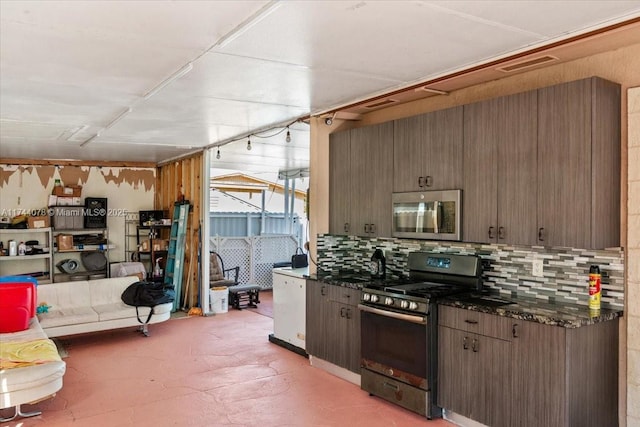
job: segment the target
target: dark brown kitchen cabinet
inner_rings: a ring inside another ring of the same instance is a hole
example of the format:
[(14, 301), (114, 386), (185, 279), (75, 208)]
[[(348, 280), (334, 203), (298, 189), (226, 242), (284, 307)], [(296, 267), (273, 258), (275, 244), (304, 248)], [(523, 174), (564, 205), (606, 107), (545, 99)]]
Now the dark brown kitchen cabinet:
[(360, 373), (360, 315), (357, 305), (360, 300), (360, 290), (326, 284), (312, 280), (307, 280), (306, 319), (306, 352), (313, 356), (354, 372)]
[(360, 373), (360, 313), (357, 305), (360, 298), (360, 291), (358, 290), (337, 286), (331, 286), (329, 293), (329, 318), (327, 322), (327, 339), (328, 355), (327, 360), (337, 365), (345, 368), (356, 373)]
[(497, 98), (464, 106), (464, 131), (463, 240), (470, 242), (534, 245), (537, 241), (536, 195), (535, 186), (537, 170), (536, 161), (537, 139), (537, 91), (531, 91), (514, 95)]
[(511, 322), (506, 318), (445, 306), (439, 306), (438, 349), (438, 385), (437, 401), (439, 406), (487, 425), (498, 427), (511, 425), (510, 391), (511, 381), (509, 372), (512, 359), (511, 352)]
[(396, 120), (394, 126), (394, 145), (393, 192), (459, 189), (462, 185), (463, 137), (463, 111), (462, 106), (448, 109), (431, 112), (416, 116)]
[(580, 248), (600, 248), (620, 246), (620, 165), (621, 149), (620, 126), (620, 85), (594, 77), (562, 84), (538, 90), (538, 176), (537, 183), (538, 203), (537, 207), (539, 244), (546, 246), (566, 246)]
[(329, 218), (329, 230), (332, 234), (355, 235), (369, 237), (381, 236), (386, 237), (391, 236), (391, 210), (393, 138), (393, 121), (336, 133), (330, 135)]
[(618, 425), (618, 319), (577, 328), (565, 328), (524, 321), (514, 320), (515, 336), (512, 342), (513, 361), (512, 366), (512, 427), (560, 426), (593, 427)]
[(314, 280), (307, 280), (306, 296), (305, 333), (305, 346), (307, 353), (315, 356), (321, 359), (327, 359), (327, 342), (325, 338), (326, 325), (325, 324), (325, 315), (329, 289), (330, 285)]
[(351, 143), (350, 131), (337, 132), (330, 135), (329, 156), (330, 171), (329, 180), (329, 232), (333, 234), (342, 235), (349, 235), (351, 231), (351, 192), (352, 188), (351, 179)]

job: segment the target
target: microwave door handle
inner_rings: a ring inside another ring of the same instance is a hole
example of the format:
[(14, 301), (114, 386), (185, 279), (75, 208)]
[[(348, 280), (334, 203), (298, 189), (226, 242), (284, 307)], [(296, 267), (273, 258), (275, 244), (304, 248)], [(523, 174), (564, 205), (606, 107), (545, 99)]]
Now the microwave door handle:
[(437, 235), (440, 231), (440, 227), (441, 229), (439, 210), (440, 212), (440, 202), (436, 201), (435, 200), (433, 205), (434, 219), (434, 231)]

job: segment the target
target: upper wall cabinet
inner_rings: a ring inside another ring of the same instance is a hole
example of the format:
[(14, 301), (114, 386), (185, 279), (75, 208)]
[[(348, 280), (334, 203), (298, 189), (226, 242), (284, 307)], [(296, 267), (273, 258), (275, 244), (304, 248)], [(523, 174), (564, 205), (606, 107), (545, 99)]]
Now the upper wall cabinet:
[(350, 160), (351, 146), (351, 138), (350, 131), (345, 131), (330, 134), (329, 157), (330, 166), (329, 183), (329, 230), (331, 234), (345, 235), (349, 235), (351, 226), (350, 208), (351, 192), (352, 185), (350, 172), (351, 170)]
[(348, 131), (330, 134), (329, 219), (330, 233), (373, 237), (378, 236), (388, 237), (391, 233), (391, 198), (393, 177), (392, 173), (393, 139), (393, 122), (353, 129)]
[(603, 248), (620, 246), (620, 164), (621, 151), (620, 128), (620, 85), (596, 77), (538, 89), (538, 177), (537, 181), (538, 203), (538, 244), (546, 246), (565, 246), (583, 248)]
[(459, 189), (462, 185), (463, 110), (461, 106), (397, 120), (395, 121), (393, 151), (394, 162), (393, 187), (394, 192)]
[(464, 106), (464, 161), (463, 208), (463, 240), (471, 242), (535, 245), (537, 240), (536, 199), (537, 97), (536, 90), (519, 94), (489, 100)]

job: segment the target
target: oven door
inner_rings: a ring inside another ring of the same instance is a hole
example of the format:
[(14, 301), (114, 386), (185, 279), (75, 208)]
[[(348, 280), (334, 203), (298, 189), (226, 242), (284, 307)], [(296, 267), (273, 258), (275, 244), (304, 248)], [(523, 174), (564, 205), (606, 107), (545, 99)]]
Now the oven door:
[(362, 367), (428, 391), (427, 376), (427, 369), (429, 362), (427, 316), (395, 312), (360, 304), (361, 318), (361, 349)]

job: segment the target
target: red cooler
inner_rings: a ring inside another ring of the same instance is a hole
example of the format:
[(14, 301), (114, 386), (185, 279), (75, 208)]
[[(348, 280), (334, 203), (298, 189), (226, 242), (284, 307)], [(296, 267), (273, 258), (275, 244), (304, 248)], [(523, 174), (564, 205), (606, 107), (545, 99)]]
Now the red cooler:
[(31, 283), (5, 283), (0, 284), (0, 333), (5, 333), (16, 332), (28, 329), (30, 320), (36, 314), (36, 291), (35, 286)]

